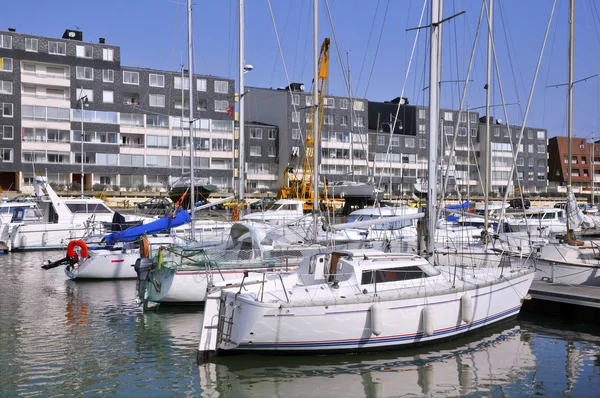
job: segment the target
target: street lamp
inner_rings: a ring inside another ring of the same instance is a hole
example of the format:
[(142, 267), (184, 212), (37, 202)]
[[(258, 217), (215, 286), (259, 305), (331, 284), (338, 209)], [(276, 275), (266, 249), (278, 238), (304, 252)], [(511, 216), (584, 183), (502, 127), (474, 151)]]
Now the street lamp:
[(84, 92), (82, 87), (81, 90), (81, 96), (77, 101), (80, 102), (81, 110), (81, 132), (80, 136), (81, 144), (81, 181), (80, 179), (81, 185), (81, 198), (85, 197), (84, 196), (84, 125), (83, 127), (84, 121), (84, 106), (89, 108), (89, 103), (87, 95), (82, 95)]

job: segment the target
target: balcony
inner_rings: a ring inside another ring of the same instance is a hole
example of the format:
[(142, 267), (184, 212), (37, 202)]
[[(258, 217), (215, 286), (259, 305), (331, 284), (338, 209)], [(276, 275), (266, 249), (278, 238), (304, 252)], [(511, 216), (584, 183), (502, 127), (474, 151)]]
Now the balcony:
[(53, 73), (31, 72), (21, 72), (21, 82), (24, 84), (31, 84), (49, 86), (70, 87), (70, 77), (68, 73)]

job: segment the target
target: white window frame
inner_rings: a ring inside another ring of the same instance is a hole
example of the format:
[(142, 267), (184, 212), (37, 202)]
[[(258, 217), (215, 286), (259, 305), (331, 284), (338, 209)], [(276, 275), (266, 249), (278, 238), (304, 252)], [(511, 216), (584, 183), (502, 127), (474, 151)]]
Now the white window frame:
[(154, 107), (165, 107), (165, 95), (163, 94), (149, 94), (149, 106)]
[(87, 101), (89, 102), (93, 102), (94, 100), (94, 94), (92, 89), (78, 88), (76, 90), (76, 94), (78, 99), (80, 98), (87, 97)]
[(277, 138), (276, 130), (274, 129), (268, 129), (267, 132), (269, 141), (270, 140), (276, 140)]
[[(66, 56), (66, 43), (58, 41), (49, 41), (48, 44), (48, 53), (50, 54), (57, 55)], [(56, 51), (51, 52), (51, 47), (56, 44)]]
[(298, 112), (292, 112), (292, 122), (294, 123), (298, 123), (300, 119), (300, 113)]
[(217, 93), (222, 93), (227, 94), (228, 92), (228, 81), (215, 80), (214, 83), (214, 92)]
[[(76, 57), (81, 58), (93, 59), (93, 46), (89, 45), (76, 45)], [(88, 52), (92, 53), (88, 55)]]
[(424, 119), (426, 118), (426, 114), (425, 109), (418, 109), (418, 118), (420, 119)]
[(103, 82), (108, 82), (113, 83), (114, 81), (114, 70), (110, 69), (103, 69), (102, 76)]
[(114, 103), (114, 92), (110, 90), (103, 90), (103, 103)]
[(364, 111), (364, 102), (355, 100), (353, 106), (354, 111)]
[(385, 136), (377, 136), (377, 145), (380, 146), (385, 146), (385, 142), (386, 142)]
[(300, 95), (298, 94), (292, 94), (292, 105), (297, 105), (297, 107), (300, 103)]
[[(0, 138), (1, 138), (4, 140), (13, 140), (14, 138), (14, 126), (10, 125), (9, 125), (0, 126), (2, 128), (1, 132), (2, 134)], [(10, 134), (8, 133), (10, 130)]]
[(250, 156), (254, 156), (258, 157), (262, 156), (261, 153), (262, 152), (261, 149), (263, 147), (259, 146), (250, 146)]
[(262, 128), (250, 128), (250, 138), (253, 139), (262, 139)]
[[(207, 111), (208, 109), (208, 100), (204, 98), (199, 98), (197, 104), (197, 110), (202, 111)], [(201, 107), (200, 104), (203, 103), (204, 105), (204, 107)]]
[(207, 90), (207, 80), (205, 79), (197, 79), (197, 91), (202, 92), (206, 92)]
[(444, 112), (444, 121), (453, 121), (453, 112)]
[(223, 113), (227, 112), (227, 108), (229, 108), (229, 101), (227, 100), (214, 100), (215, 113), (216, 112), (223, 112)]
[(348, 116), (346, 115), (341, 115), (340, 118), (340, 125), (345, 126), (349, 125), (348, 124)]
[(13, 85), (12, 81), (6, 81), (0, 80), (0, 94), (5, 94), (12, 95), (13, 93)]
[(39, 43), (37, 38), (25, 38), (25, 50), (28, 52), (38, 52), (38, 49)]
[(326, 125), (333, 125), (334, 123), (334, 117), (335, 116), (326, 114), (327, 115), (323, 115), (323, 123)]
[(396, 136), (395, 137), (391, 137), (390, 146), (393, 147), (399, 147), (400, 145), (400, 138)]
[[(1, 65), (2, 63), (2, 68), (0, 68), (0, 72), (12, 72), (13, 70), (13, 60), (12, 58), (4, 57), (0, 57)], [(6, 65), (10, 65), (10, 69), (8, 69), (7, 70)]]
[[(14, 117), (14, 107), (12, 103), (1, 103), (2, 106), (0, 110), (1, 112), (1, 116), (6, 118), (10, 118)], [(10, 114), (6, 114), (4, 113), (4, 109), (6, 105), (10, 105)]]
[[(123, 84), (135, 85), (139, 85), (139, 72), (131, 71), (123, 71)], [(129, 76), (129, 78), (128, 79), (124, 76)], [(130, 82), (133, 80), (137, 81), (135, 82)], [(132, 78), (135, 77), (135, 79)], [(125, 81), (127, 80), (129, 80), (129, 81)]]
[(0, 48), (11, 49), (12, 49), (12, 36), (4, 34), (0, 34)]
[(348, 99), (343, 98), (341, 99), (340, 100), (340, 109), (347, 109), (348, 107)]
[(183, 90), (188, 90), (189, 88), (189, 77), (187, 76), (182, 79), (181, 76), (174, 76), (173, 81), (173, 88), (177, 90), (181, 90), (183, 84)]
[(291, 139), (293, 140), (300, 139), (301, 137), (301, 133), (299, 128), (295, 128), (297, 129), (292, 129)]
[(335, 106), (335, 99), (330, 97), (326, 97), (324, 100), (324, 107), (329, 108), (334, 108)]
[[(415, 139), (412, 137), (405, 137), (404, 141), (405, 147), (406, 148), (414, 148), (415, 146)], [(394, 138), (398, 138), (399, 141), (399, 137), (392, 137)]]
[[(14, 161), (14, 150), (11, 148), (3, 148), (2, 151), (2, 162), (9, 163), (13, 163)], [(7, 156), (6, 154), (8, 153), (9, 155)], [(6, 159), (9, 158), (9, 160)]]
[[(76, 79), (83, 80), (94, 80), (94, 70), (92, 67), (76, 66)], [(89, 74), (89, 77), (85, 77)]]
[(165, 79), (164, 75), (158, 74), (149, 74), (149, 86), (154, 87), (159, 87), (164, 88), (165, 83)]
[(102, 48), (102, 53), (104, 62), (105, 61), (114, 61), (114, 49), (110, 48)]
[(268, 149), (268, 157), (276, 157), (277, 155), (277, 148), (274, 146), (270, 146)]

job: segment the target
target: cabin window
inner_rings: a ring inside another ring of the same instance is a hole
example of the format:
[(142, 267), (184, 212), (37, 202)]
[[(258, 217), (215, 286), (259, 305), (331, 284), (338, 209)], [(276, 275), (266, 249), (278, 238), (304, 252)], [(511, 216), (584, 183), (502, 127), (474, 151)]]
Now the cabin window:
[(362, 275), (361, 284), (368, 284), (399, 281), (424, 278), (428, 276), (419, 266), (410, 266), (406, 267), (385, 269), (369, 270), (362, 271)]

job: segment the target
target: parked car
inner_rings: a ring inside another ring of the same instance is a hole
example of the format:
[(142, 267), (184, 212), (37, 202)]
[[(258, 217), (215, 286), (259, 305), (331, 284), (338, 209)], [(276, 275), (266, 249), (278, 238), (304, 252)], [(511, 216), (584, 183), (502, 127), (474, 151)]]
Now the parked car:
[(510, 207), (516, 209), (529, 209), (531, 206), (530, 200), (524, 197), (522, 201), (521, 198), (514, 198), (509, 201), (509, 203)]
[(263, 210), (269, 209), (275, 203), (276, 199), (272, 198), (264, 198), (250, 204), (250, 208), (252, 209)]
[(171, 201), (167, 198), (163, 197), (159, 197), (157, 198), (152, 198), (147, 200), (143, 202), (138, 203), (137, 206), (139, 209), (148, 210), (160, 210), (167, 211), (171, 210), (172, 205)]
[(248, 204), (246, 200), (243, 200), (242, 203), (239, 203), (238, 199), (234, 199), (232, 200), (224, 203), (219, 206), (223, 209), (233, 210), (232, 209), (237, 206), (239, 210), (240, 209), (244, 209), (246, 208)]

